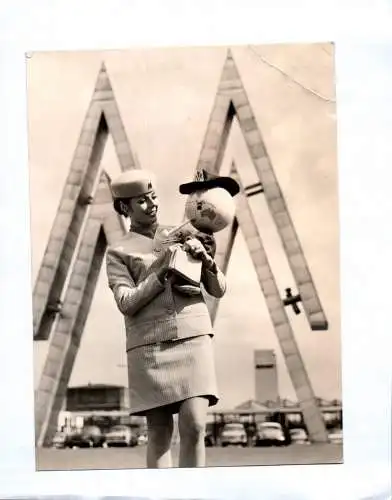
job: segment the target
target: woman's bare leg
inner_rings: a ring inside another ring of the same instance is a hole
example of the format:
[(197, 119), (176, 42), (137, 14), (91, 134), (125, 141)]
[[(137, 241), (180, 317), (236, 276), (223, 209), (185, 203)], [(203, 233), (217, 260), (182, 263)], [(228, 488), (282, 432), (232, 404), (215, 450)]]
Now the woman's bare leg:
[(173, 414), (163, 408), (159, 408), (148, 412), (147, 417), (148, 438), (147, 451), (147, 468), (172, 468), (171, 445), (173, 430)]
[(202, 397), (195, 397), (184, 401), (180, 407), (178, 424), (180, 439), (180, 450), (179, 467), (201, 467), (205, 466), (205, 444), (204, 440), (207, 411), (209, 403), (207, 399)]

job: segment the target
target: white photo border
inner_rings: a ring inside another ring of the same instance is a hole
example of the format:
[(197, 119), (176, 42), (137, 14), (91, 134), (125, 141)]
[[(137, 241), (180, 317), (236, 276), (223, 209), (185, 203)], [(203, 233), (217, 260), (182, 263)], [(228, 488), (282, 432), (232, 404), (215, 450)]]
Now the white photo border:
[[(3, 337), (0, 353), (0, 376), (3, 401), (0, 422), (0, 497), (73, 494), (101, 498), (105, 495), (130, 495), (148, 498), (267, 498), (356, 499), (387, 492), (390, 485), (391, 426), (391, 364), (392, 203), (391, 189), (392, 151), (392, 41), (391, 37), (392, 5), (387, 1), (328, 2), (328, 9), (322, 1), (301, 2), (265, 1), (146, 1), (94, 0), (45, 2), (41, 0), (26, 2), (3, 0), (0, 19), (0, 90), (3, 119), (0, 126), (1, 176), (0, 186), (1, 234), (0, 327)], [(29, 197), (26, 103), (25, 55), (33, 51), (122, 49), (134, 46), (225, 45), (330, 41), (336, 42), (336, 62), (340, 204), (344, 430), (344, 465), (328, 466), (242, 467), (210, 469), (155, 471), (148, 470), (126, 471), (35, 472), (32, 363)]]

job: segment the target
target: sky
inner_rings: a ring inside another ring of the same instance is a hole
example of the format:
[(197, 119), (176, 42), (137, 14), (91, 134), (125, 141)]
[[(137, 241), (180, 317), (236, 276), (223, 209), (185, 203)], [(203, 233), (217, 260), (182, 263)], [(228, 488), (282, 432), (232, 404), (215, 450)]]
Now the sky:
[[(131, 147), (141, 167), (151, 169), (157, 176), (161, 223), (175, 224), (182, 220), (185, 199), (178, 193), (178, 184), (192, 179), (226, 54), (226, 47), (133, 50), (105, 52), (36, 52), (28, 61), (28, 114), (32, 257), (32, 285), (36, 278), (100, 65), (105, 62)], [(336, 125), (333, 51), (331, 45), (303, 44), (231, 48), (295, 226), (330, 326), (328, 331), (311, 332), (304, 314), (297, 316), (289, 313), (297, 340), (316, 395), (325, 398), (341, 398), (338, 184), (338, 169), (336, 159)], [(238, 233), (227, 275), (228, 292), (221, 301), (215, 327), (216, 364), (222, 407), (231, 407), (255, 396), (253, 353), (255, 349), (275, 349), (277, 356), (280, 397), (296, 398), (244, 240)], [(71, 379), (70, 386), (90, 383), (127, 384), (124, 325), (107, 284), (103, 267)], [(252, 206), (280, 291), (295, 285), (275, 228), (262, 196), (252, 197)], [(221, 171), (226, 172), (234, 159), (245, 184), (256, 182), (256, 175), (238, 126), (234, 122)], [(121, 171), (110, 136), (101, 164), (112, 177)], [(37, 385), (47, 350), (48, 342), (34, 342), (34, 378)]]

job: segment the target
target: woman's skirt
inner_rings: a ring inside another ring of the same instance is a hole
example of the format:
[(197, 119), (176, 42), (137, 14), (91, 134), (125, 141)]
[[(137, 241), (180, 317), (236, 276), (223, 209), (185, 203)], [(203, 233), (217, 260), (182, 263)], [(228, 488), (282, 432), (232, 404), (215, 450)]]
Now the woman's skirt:
[(218, 400), (212, 336), (208, 335), (200, 336), (138, 347), (130, 350), (127, 354), (129, 386), (129, 391), (131, 415), (145, 415), (148, 410), (165, 406), (173, 413), (178, 413), (181, 402), (189, 398), (200, 396), (208, 399), (210, 407), (216, 405)]

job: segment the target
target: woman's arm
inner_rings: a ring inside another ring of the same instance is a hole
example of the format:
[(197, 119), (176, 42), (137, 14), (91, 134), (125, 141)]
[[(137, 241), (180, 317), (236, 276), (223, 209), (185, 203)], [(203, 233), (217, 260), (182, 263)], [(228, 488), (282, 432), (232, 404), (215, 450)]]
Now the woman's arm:
[(213, 251), (208, 251), (204, 245), (204, 241), (199, 238), (191, 238), (186, 241), (183, 246), (184, 250), (190, 253), (193, 257), (201, 260), (203, 264), (202, 270), (201, 281), (204, 286), (207, 293), (216, 298), (220, 298), (226, 293), (226, 280), (225, 276), (215, 263), (213, 256), (215, 253), (215, 244), (212, 238), (214, 246), (207, 247)]
[(152, 273), (147, 276), (145, 280), (136, 285), (126, 265), (120, 255), (112, 249), (109, 249), (106, 257), (106, 268), (109, 286), (113, 293), (118, 308), (122, 314), (132, 316), (145, 306), (158, 294), (164, 290), (165, 286), (165, 274), (160, 270)]
[(207, 259), (203, 264), (201, 281), (203, 284), (208, 294), (216, 298), (222, 298), (226, 291), (226, 279), (224, 274), (218, 267), (211, 257), (210, 258), (211, 260)]

